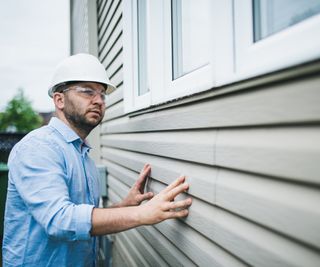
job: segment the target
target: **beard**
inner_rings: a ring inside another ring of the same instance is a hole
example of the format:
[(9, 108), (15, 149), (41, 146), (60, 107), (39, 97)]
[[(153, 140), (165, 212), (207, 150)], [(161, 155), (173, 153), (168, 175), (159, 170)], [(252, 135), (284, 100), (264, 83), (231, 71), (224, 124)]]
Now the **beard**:
[[(82, 112), (74, 105), (72, 101), (68, 101), (68, 102), (63, 111), (65, 117), (72, 126), (80, 131), (85, 133), (88, 134), (98, 125), (99, 125), (103, 118), (104, 112), (102, 112), (100, 107), (96, 106), (94, 106)], [(100, 119), (89, 119), (87, 115), (87, 114), (92, 111), (99, 111), (100, 115)]]

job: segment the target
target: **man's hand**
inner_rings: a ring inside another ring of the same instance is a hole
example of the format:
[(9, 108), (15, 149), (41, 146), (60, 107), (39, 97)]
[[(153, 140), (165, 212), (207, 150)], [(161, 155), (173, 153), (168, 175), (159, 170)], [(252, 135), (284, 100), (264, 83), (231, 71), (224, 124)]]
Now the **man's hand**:
[[(181, 176), (149, 201), (142, 205), (138, 206), (103, 209), (104, 208), (94, 208), (92, 212), (92, 228), (90, 232), (92, 236), (98, 235), (102, 235), (119, 232), (125, 230), (130, 229), (137, 226), (155, 224), (167, 219), (178, 218), (184, 217), (188, 215), (188, 208), (192, 202), (191, 198), (174, 202), (174, 198), (188, 189), (189, 185), (185, 181), (185, 177)], [(135, 185), (139, 193), (135, 196), (139, 195), (137, 203), (142, 199), (146, 199), (149, 197), (140, 197), (145, 194), (141, 193), (139, 188), (143, 188), (143, 184), (146, 176), (150, 170), (150, 166), (145, 166), (138, 180)]]
[(174, 198), (181, 193), (187, 190), (189, 186), (185, 181), (185, 177), (181, 176), (158, 194), (153, 197), (150, 201), (140, 207), (142, 212), (139, 212), (140, 220), (141, 224), (155, 224), (167, 219), (184, 217), (188, 215), (188, 208), (192, 203), (192, 199), (190, 198), (174, 202)]
[(127, 196), (121, 203), (121, 207), (128, 206), (135, 206), (139, 205), (145, 200), (151, 199), (153, 197), (153, 193), (151, 192), (144, 193), (144, 189), (147, 178), (149, 175), (151, 170), (151, 166), (148, 164), (146, 164), (141, 171), (138, 179), (132, 187), (129, 192)]

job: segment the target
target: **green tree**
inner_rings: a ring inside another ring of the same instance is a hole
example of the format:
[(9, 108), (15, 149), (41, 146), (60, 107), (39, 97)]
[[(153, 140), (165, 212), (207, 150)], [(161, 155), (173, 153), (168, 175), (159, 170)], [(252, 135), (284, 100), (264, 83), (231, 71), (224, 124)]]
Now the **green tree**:
[(24, 94), (23, 89), (19, 89), (17, 94), (13, 98), (13, 99), (9, 101), (6, 107), (4, 112), (0, 113), (0, 131), (28, 132), (40, 126), (42, 122), (42, 118), (38, 114), (38, 113), (33, 110), (31, 103)]

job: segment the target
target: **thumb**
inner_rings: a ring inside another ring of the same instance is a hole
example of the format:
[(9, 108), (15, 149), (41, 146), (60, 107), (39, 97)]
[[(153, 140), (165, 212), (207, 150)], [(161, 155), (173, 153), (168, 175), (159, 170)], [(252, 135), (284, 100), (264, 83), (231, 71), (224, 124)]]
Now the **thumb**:
[(152, 192), (147, 192), (147, 193), (139, 195), (138, 198), (139, 203), (143, 202), (142, 201), (151, 199), (154, 195)]

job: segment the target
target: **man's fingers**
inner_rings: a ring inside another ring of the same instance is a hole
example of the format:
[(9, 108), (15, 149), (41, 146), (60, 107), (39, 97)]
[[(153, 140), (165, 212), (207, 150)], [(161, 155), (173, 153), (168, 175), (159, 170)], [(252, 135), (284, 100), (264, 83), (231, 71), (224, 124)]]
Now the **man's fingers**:
[(184, 182), (185, 180), (185, 176), (181, 176), (178, 178), (169, 185), (162, 191), (167, 192), (168, 192), (179, 185), (180, 184)]
[(167, 208), (168, 210), (183, 209), (189, 207), (192, 203), (192, 199), (190, 198), (187, 199), (175, 202), (171, 202), (168, 204), (168, 208)]
[(170, 200), (174, 199), (177, 195), (183, 192), (189, 188), (189, 184), (188, 183), (184, 183), (182, 184), (181, 184), (175, 187), (165, 194), (165, 199), (170, 201)]
[(151, 170), (151, 166), (148, 164), (146, 164), (141, 171), (138, 179), (136, 182), (135, 186), (140, 190), (143, 190), (146, 180), (147, 176), (149, 175)]
[(144, 180), (144, 179), (149, 173), (151, 169), (151, 166), (149, 164), (145, 164), (143, 168), (140, 172), (139, 178), (138, 181), (140, 181), (140, 182)]
[(189, 213), (188, 209), (182, 209), (184, 210), (176, 211), (171, 211), (166, 213), (166, 219), (179, 218), (186, 217)]

